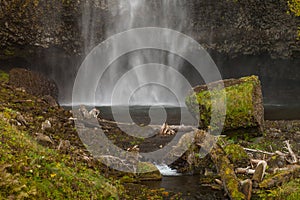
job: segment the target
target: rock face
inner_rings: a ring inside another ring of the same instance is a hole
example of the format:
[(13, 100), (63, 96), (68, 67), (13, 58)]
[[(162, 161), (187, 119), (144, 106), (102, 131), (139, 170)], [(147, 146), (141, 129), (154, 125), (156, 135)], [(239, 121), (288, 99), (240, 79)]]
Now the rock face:
[[(180, 4), (188, 8), (188, 17), (179, 21), (187, 24), (180, 31), (192, 37), (207, 49), (219, 68), (224, 78), (247, 76), (251, 74), (260, 75), (264, 91), (265, 102), (277, 104), (285, 103), (287, 97), (299, 92), (298, 82), (300, 75), (298, 66), (300, 65), (300, 40), (297, 40), (297, 33), (300, 22), (300, 18), (292, 14), (286, 14), (289, 10), (286, 0), (268, 0), (258, 3), (252, 0), (237, 1), (233, 0), (180, 0)], [(106, 30), (110, 29), (121, 13), (117, 11), (113, 14), (109, 10), (113, 7), (117, 7), (115, 2), (123, 0), (99, 0), (95, 1), (79, 0), (75, 1), (55, 0), (51, 1), (31, 0), (0, 0), (0, 68), (21, 67), (25, 66), (48, 75), (57, 83), (61, 92), (60, 102), (69, 102), (77, 70), (85, 56), (93, 47), (101, 42), (110, 35), (106, 35)], [(155, 9), (160, 9), (163, 1), (151, 1), (151, 12), (155, 13)], [(299, 101), (300, 97), (290, 98), (296, 105)], [(167, 14), (177, 17), (181, 15), (175, 11)], [(141, 12), (139, 19), (143, 20), (148, 17)], [(170, 24), (168, 28), (175, 29), (179, 24)], [(291, 90), (287, 90), (285, 84), (294, 86)], [(274, 87), (281, 87), (282, 89), (273, 90)], [(184, 73), (189, 73), (188, 68)]]
[[(255, 131), (262, 132), (264, 123), (264, 112), (260, 82), (257, 76), (252, 76), (248, 77), (244, 77), (239, 79), (230, 79), (224, 80), (224, 89), (215, 91), (208, 92), (207, 85), (198, 86), (194, 88), (194, 92), (190, 93), (192, 94), (186, 98), (186, 104), (191, 112), (196, 114), (199, 119), (199, 126), (206, 129), (211, 125), (215, 124), (210, 124), (211, 112), (211, 100), (212, 98), (211, 93), (218, 98), (226, 98), (226, 117), (223, 130), (224, 132), (229, 131), (241, 129), (255, 129)], [(210, 127), (213, 131), (217, 126), (215, 127)], [(219, 83), (211, 83), (212, 85)]]
[(48, 95), (49, 95), (57, 100), (58, 96), (58, 89), (54, 81), (50, 80), (41, 74), (36, 72), (31, 71), (24, 69), (18, 68), (14, 68), (16, 69), (12, 69), (9, 73), (9, 84), (17, 88), (21, 88), (25, 89), (28, 93), (36, 96), (41, 97)]
[[(239, 1), (231, 0), (226, 1), (220, 0), (205, 1), (201, 0), (193, 1), (189, 0), (185, 0), (181, 5), (187, 7), (189, 14), (187, 18), (184, 22), (192, 27), (183, 27), (183, 30), (178, 30), (190, 35), (202, 44), (209, 50), (213, 50), (233, 56), (241, 54), (250, 55), (256, 55), (267, 52), (274, 57), (291, 57), (299, 55), (299, 40), (296, 40), (297, 34), (297, 29), (300, 22), (298, 18), (292, 14), (286, 14), (289, 10), (286, 0), (279, 0), (277, 1), (269, 0), (259, 3), (252, 0)], [(108, 7), (115, 7), (117, 0), (100, 0), (91, 2), (83, 0), (73, 1), (54, 0), (50, 1), (31, 0), (17, 1), (4, 0), (0, 2), (0, 34), (1, 42), (0, 47), (2, 55), (10, 56), (16, 53), (20, 46), (29, 46), (47, 48), (53, 46), (57, 46), (70, 53), (78, 53), (83, 52), (85, 48), (92, 44), (85, 43), (88, 41), (94, 41), (96, 45), (105, 38), (105, 29), (111, 26), (115, 19), (120, 13), (113, 14), (108, 11)], [(162, 6), (160, 1), (152, 1), (150, 9), (154, 11)], [(179, 25), (174, 24), (170, 24), (168, 28), (174, 28)], [(141, 13), (140, 18), (145, 18), (144, 13)], [(191, 34), (188, 30), (192, 30)]]

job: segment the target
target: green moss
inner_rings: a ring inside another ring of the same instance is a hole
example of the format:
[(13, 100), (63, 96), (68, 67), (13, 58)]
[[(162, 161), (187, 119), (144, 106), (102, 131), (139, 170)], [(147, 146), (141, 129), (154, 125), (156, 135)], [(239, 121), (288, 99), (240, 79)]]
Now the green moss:
[(263, 199), (271, 199), (290, 200), (296, 200), (300, 199), (300, 186), (299, 188), (300, 183), (300, 179), (299, 178), (291, 181), (282, 185), (282, 186), (269, 190), (259, 190), (257, 193), (258, 198)]
[(4, 53), (5, 56), (14, 56), (15, 54), (14, 49), (12, 48), (7, 48), (9, 49), (5, 49), (3, 53)]
[(0, 199), (14, 198), (19, 199), (67, 199), (92, 199), (117, 198), (117, 189), (107, 180), (99, 174), (99, 172), (87, 169), (85, 165), (78, 163), (75, 166), (72, 158), (68, 155), (63, 155), (54, 150), (49, 149), (38, 144), (25, 132), (20, 131), (11, 126), (0, 117), (0, 142), (6, 145), (1, 145), (0, 154)]
[(124, 176), (120, 179), (121, 183), (132, 183), (137, 181), (133, 178), (133, 177), (125, 175), (126, 176)]
[(290, 12), (294, 13), (294, 15), (299, 17), (300, 15), (300, 1), (298, 0), (288, 0), (288, 4), (289, 10)]
[[(256, 126), (252, 119), (254, 113), (253, 106), (253, 99), (252, 95), (255, 87), (259, 82), (258, 77), (254, 76), (246, 77), (240, 79), (240, 83), (232, 85), (221, 90), (218, 88), (211, 90), (213, 91), (203, 90), (197, 93), (192, 94), (186, 98), (186, 104), (191, 112), (195, 114), (200, 113), (199, 119), (200, 123), (200, 127), (208, 127), (210, 124), (211, 113), (212, 105), (212, 101), (226, 101), (226, 118), (224, 126), (224, 130), (237, 128), (241, 127), (248, 128), (246, 127)], [(221, 113), (216, 116), (224, 117), (222, 113), (222, 107), (218, 108), (214, 108), (216, 113)], [(211, 130), (218, 129), (218, 124), (211, 124)]]
[(0, 82), (8, 82), (9, 81), (9, 77), (8, 73), (4, 72), (5, 71), (0, 70)]
[(159, 171), (156, 166), (151, 163), (143, 162), (139, 162), (137, 169), (136, 179), (137, 178), (139, 180), (161, 180), (162, 178), (162, 177)]
[(233, 164), (238, 165), (247, 163), (247, 162), (249, 159), (247, 154), (243, 148), (240, 145), (236, 144), (228, 144), (224, 149), (224, 150)]

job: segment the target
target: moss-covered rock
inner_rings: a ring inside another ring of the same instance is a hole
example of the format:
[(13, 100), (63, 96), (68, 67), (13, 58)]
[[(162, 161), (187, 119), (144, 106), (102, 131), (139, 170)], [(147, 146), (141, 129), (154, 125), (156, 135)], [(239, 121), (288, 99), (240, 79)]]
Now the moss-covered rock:
[[(229, 131), (243, 129), (254, 129), (260, 133), (263, 131), (264, 117), (264, 112), (260, 82), (257, 76), (251, 76), (238, 79), (232, 79), (224, 80), (224, 89), (220, 89), (221, 85), (221, 82), (217, 82), (205, 85), (195, 87), (193, 92), (186, 98), (186, 104), (190, 111), (195, 114), (199, 121), (199, 126), (202, 128), (209, 128), (214, 131), (219, 128), (218, 124), (211, 124), (212, 102), (217, 100), (226, 101), (226, 117), (223, 130), (224, 132)], [(222, 117), (223, 113), (221, 108), (214, 108), (217, 113), (219, 112), (219, 116)], [(211, 91), (208, 90), (209, 86), (213, 88)]]
[[(162, 176), (160, 172), (156, 166), (151, 163), (143, 162), (141, 162), (138, 164), (137, 175), (138, 180), (143, 181), (150, 181), (161, 180), (162, 178)], [(143, 173), (146, 172), (148, 173)]]

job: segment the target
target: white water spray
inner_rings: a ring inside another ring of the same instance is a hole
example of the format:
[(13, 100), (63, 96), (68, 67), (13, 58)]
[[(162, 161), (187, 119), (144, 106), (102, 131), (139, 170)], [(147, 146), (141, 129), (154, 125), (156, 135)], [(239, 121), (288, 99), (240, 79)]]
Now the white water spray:
[[(116, 55), (118, 44), (111, 47), (114, 49), (109, 57), (119, 57), (106, 71), (99, 80), (94, 102), (88, 99), (84, 100), (83, 104), (110, 105), (169, 105), (181, 107), (185, 106), (184, 99), (191, 88), (185, 77), (178, 78), (178, 73), (181, 74), (182, 69), (187, 65), (182, 58), (169, 52), (165, 52), (153, 49), (149, 49), (137, 50), (122, 56)], [(133, 28), (150, 27), (172, 28), (177, 31), (182, 32), (184, 28), (186, 32), (188, 26), (187, 19), (186, 1), (178, 0), (163, 0), (159, 1), (139, 0), (118, 0), (108, 4), (108, 10), (113, 20), (106, 28), (106, 39), (116, 34)], [(88, 2), (84, 9), (83, 22), (89, 20), (88, 25), (83, 25), (83, 35), (86, 42), (86, 50), (90, 46), (95, 45), (93, 39), (93, 21), (92, 16), (98, 17)], [(143, 43), (144, 38), (138, 35), (132, 34), (128, 39), (138, 43)], [(174, 50), (179, 47), (176, 43), (178, 38), (174, 37), (169, 39), (174, 41), (169, 49)], [(178, 86), (178, 90), (174, 91), (170, 91), (166, 86)], [(188, 44), (182, 44), (180, 52), (186, 49)], [(161, 64), (165, 66), (164, 68), (156, 69), (157, 64)], [(146, 80), (149, 84), (144, 84)], [(119, 91), (115, 94), (112, 92)], [(124, 74), (128, 74), (127, 78)], [(123, 82), (119, 82), (120, 78)], [(158, 84), (150, 84), (152, 83), (160, 83)], [(86, 88), (90, 88), (87, 84)], [(166, 37), (172, 37), (171, 35)]]

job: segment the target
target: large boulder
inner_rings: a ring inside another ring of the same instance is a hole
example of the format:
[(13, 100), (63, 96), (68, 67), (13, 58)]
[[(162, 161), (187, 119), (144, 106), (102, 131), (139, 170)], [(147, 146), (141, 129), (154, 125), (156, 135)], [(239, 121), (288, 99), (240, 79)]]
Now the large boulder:
[(57, 102), (58, 96), (58, 88), (55, 82), (49, 79), (43, 75), (37, 72), (31, 71), (21, 68), (13, 68), (9, 73), (9, 84), (17, 88), (22, 88), (26, 90), (26, 92), (35, 96), (41, 97), (50, 96), (54, 98)]
[[(203, 85), (195, 87), (188, 97), (186, 99), (186, 104), (188, 108), (199, 120), (199, 128), (209, 129), (207, 128), (213, 124), (210, 124), (211, 118), (211, 94), (218, 98), (225, 98), (226, 94), (226, 116), (223, 129), (223, 132), (228, 132), (240, 130), (246, 130), (251, 132), (262, 133), (263, 129), (264, 121), (264, 112), (261, 88), (260, 82), (258, 76), (251, 76), (238, 79), (232, 79), (224, 80), (224, 88), (220, 90), (217, 89), (213, 91), (208, 91), (208, 85)], [(217, 85), (221, 82), (216, 82), (209, 85)], [(223, 114), (220, 108), (220, 115), (224, 115)], [(217, 127), (210, 127), (211, 129), (218, 128)], [(216, 109), (218, 113), (218, 108)]]

